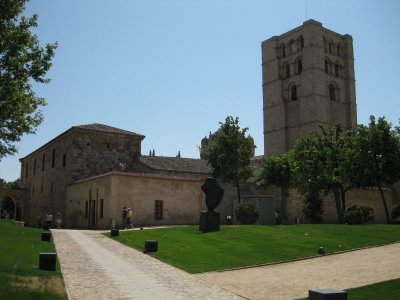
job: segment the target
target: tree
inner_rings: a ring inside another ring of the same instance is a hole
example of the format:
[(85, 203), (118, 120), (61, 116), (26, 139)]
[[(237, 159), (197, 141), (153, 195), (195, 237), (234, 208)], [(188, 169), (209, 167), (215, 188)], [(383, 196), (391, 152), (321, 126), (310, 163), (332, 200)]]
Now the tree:
[(390, 216), (386, 201), (382, 187), (384, 184), (391, 185), (400, 180), (400, 136), (391, 128), (391, 124), (386, 121), (384, 117), (378, 118), (377, 122), (374, 116), (370, 116), (370, 122), (368, 126), (358, 125), (356, 144), (359, 151), (355, 155), (354, 160), (357, 164), (358, 174), (355, 179), (358, 184), (365, 187), (378, 187), (380, 192), (388, 224), (390, 222)]
[(281, 188), (281, 193), (282, 197), (281, 202), (281, 207), (282, 223), (285, 224), (287, 223), (287, 200), (288, 190), (293, 180), (292, 152), (291, 151), (278, 155), (269, 155), (264, 157), (262, 165), (258, 171), (257, 177), (257, 181), (261, 183), (265, 186), (272, 185), (277, 186)]
[(251, 159), (255, 146), (252, 138), (246, 135), (248, 128), (241, 129), (239, 125), (239, 119), (229, 116), (225, 118), (225, 123), (220, 123), (220, 127), (215, 134), (213, 139), (209, 143), (205, 151), (205, 155), (208, 160), (212, 170), (211, 171), (213, 177), (222, 179), (223, 182), (228, 182), (232, 183), (236, 186), (237, 192), (238, 202), (241, 202), (240, 188), (239, 183), (242, 181), (249, 179), (252, 174), (250, 166)]
[(46, 83), (50, 81), (44, 77), (51, 66), (51, 60), (58, 43), (48, 44), (41, 48), (37, 36), (31, 33), (30, 29), (37, 26), (37, 15), (28, 18), (18, 16), (24, 11), (27, 0), (0, 0), (0, 159), (5, 156), (16, 153), (17, 149), (14, 143), (19, 141), (21, 137), (24, 133), (32, 134), (43, 119), (43, 115), (38, 108), (47, 104), (44, 99), (36, 96), (31, 86), (31, 82)]
[(299, 179), (298, 184), (301, 190), (307, 194), (311, 193), (315, 195), (317, 191), (324, 191), (325, 194), (333, 192), (336, 208), (339, 223), (344, 223), (345, 198), (345, 194), (354, 184), (353, 180), (355, 169), (353, 165), (354, 160), (352, 156), (355, 150), (354, 143), (354, 135), (352, 131), (343, 131), (340, 124), (329, 126), (320, 126), (322, 134), (312, 134), (301, 138), (294, 148), (296, 163), (298, 170), (297, 174)]

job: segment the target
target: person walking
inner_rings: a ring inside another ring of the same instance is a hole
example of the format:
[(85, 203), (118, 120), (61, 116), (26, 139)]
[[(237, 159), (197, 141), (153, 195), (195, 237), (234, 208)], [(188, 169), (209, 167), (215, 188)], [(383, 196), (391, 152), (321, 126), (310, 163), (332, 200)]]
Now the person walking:
[(56, 223), (57, 229), (60, 229), (61, 227), (62, 220), (62, 216), (60, 212), (58, 212), (56, 218)]
[(131, 219), (133, 215), (133, 211), (129, 208), (128, 207), (127, 218), (127, 224), (128, 228), (133, 228), (132, 219)]

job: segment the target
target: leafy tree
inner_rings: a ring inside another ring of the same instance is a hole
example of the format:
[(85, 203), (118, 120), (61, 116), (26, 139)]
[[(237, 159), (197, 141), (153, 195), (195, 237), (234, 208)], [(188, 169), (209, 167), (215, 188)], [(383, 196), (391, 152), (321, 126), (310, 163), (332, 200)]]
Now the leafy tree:
[(261, 183), (266, 186), (271, 185), (277, 186), (281, 188), (281, 193), (282, 197), (281, 202), (281, 207), (282, 223), (285, 224), (287, 223), (287, 202), (288, 190), (293, 180), (292, 152), (289, 152), (278, 155), (269, 155), (264, 157), (262, 166), (260, 168), (257, 175), (257, 181)]
[(38, 108), (47, 104), (44, 99), (36, 96), (31, 86), (31, 82), (46, 83), (50, 81), (44, 77), (51, 66), (51, 60), (58, 43), (52, 44), (47, 44), (43, 47), (40, 47), (37, 36), (31, 33), (30, 29), (37, 26), (37, 14), (30, 17), (19, 17), (22, 13), (28, 0), (0, 0), (0, 159), (6, 155), (13, 154), (17, 151), (14, 143), (20, 140), (21, 136), (25, 133), (34, 133), (36, 127), (43, 121), (43, 116), (41, 112)]
[(239, 204), (241, 200), (239, 182), (249, 179), (252, 174), (250, 166), (251, 159), (255, 146), (252, 138), (246, 135), (248, 128), (241, 129), (239, 125), (239, 119), (229, 116), (225, 118), (225, 123), (220, 123), (220, 127), (215, 134), (214, 138), (209, 143), (205, 151), (205, 155), (208, 160), (212, 170), (212, 177), (219, 178), (224, 182), (228, 182), (233, 183), (236, 187), (238, 200)]
[[(320, 126), (321, 134), (313, 133), (300, 138), (294, 149), (297, 172), (297, 186), (305, 195), (316, 195), (320, 191), (326, 194), (333, 191), (339, 223), (344, 223), (345, 194), (354, 184), (353, 179), (356, 168), (353, 165), (353, 155), (355, 150), (354, 135), (352, 131), (344, 131), (339, 124), (329, 126)], [(318, 199), (318, 197), (308, 197), (311, 199)]]
[(358, 171), (355, 179), (358, 184), (365, 187), (378, 187), (380, 192), (385, 211), (387, 222), (390, 223), (390, 216), (386, 201), (382, 187), (384, 184), (391, 185), (400, 180), (400, 136), (391, 128), (391, 124), (386, 121), (384, 117), (379, 118), (376, 120), (374, 116), (370, 116), (370, 122), (368, 126), (360, 125), (358, 127), (356, 140), (358, 151), (353, 159), (357, 164)]

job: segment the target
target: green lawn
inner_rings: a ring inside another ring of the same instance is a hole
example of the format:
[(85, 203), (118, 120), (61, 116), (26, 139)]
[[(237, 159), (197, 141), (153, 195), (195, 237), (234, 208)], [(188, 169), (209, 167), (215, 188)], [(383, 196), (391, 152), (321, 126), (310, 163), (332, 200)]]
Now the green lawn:
[(397, 280), (393, 280), (375, 284), (353, 289), (348, 290), (348, 299), (355, 300), (363, 300), (367, 299), (382, 300), (395, 300), (399, 299), (400, 291), (400, 279), (395, 279)]
[(0, 220), (0, 299), (62, 299), (68, 299), (59, 265), (56, 272), (39, 270), (38, 267), (40, 252), (55, 252), (54, 244), (50, 242), (41, 242), (41, 229), (15, 226), (14, 222), (10, 220)]
[(133, 231), (120, 231), (120, 236), (113, 238), (143, 252), (145, 240), (158, 240), (159, 246), (158, 252), (149, 254), (156, 258), (191, 273), (196, 273), (270, 263), (307, 257), (317, 255), (318, 247), (323, 246), (328, 253), (400, 241), (400, 225), (304, 225), (279, 226), (246, 225), (242, 226), (222, 226), (220, 231), (216, 232), (203, 234), (198, 231), (198, 226), (193, 226), (170, 228)]

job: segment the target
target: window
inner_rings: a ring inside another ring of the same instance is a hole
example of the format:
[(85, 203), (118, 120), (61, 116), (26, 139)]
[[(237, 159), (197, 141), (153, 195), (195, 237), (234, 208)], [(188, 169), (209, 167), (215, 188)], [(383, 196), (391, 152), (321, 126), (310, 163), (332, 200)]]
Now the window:
[(298, 41), (299, 45), (298, 46), (299, 50), (302, 50), (304, 47), (304, 40), (302, 36), (300, 36)]
[(333, 54), (334, 50), (334, 45), (332, 41), (329, 41), (329, 53), (332, 54)]
[(337, 63), (335, 63), (335, 76), (339, 77), (340, 75), (340, 65)]
[(155, 200), (154, 207), (154, 220), (162, 220), (163, 218), (163, 200)]
[(36, 173), (36, 157), (34, 160), (34, 166), (33, 175), (37, 174)]
[(332, 83), (329, 87), (329, 93), (331, 102), (332, 101), (336, 101), (337, 99), (337, 95), (336, 86), (333, 84)]
[(296, 46), (293, 40), (292, 39), (289, 43), (289, 54), (295, 53), (296, 51)]
[(327, 43), (325, 38), (323, 38), (324, 48), (325, 54), (327, 51)]
[(325, 70), (326, 74), (329, 74), (329, 62), (326, 58), (325, 63)]
[(284, 64), (284, 76), (285, 78), (289, 78), (290, 76), (290, 66), (287, 62), (285, 63)]
[(286, 56), (285, 45), (283, 44), (282, 43), (280, 47), (281, 49), (281, 56), (284, 57)]
[(297, 74), (301, 74), (302, 70), (302, 60), (300, 59), (298, 59), (296, 64), (297, 70), (296, 69), (297, 73), (296, 71)]
[(102, 220), (103, 217), (104, 209), (104, 199), (100, 199), (100, 211), (99, 216)]
[(342, 56), (342, 47), (339, 43), (337, 46), (337, 54), (338, 56)]
[(54, 168), (55, 164), (55, 149), (53, 149), (52, 154), (52, 160), (51, 167)]
[(42, 159), (42, 171), (46, 170), (45, 169), (45, 154), (43, 154)]
[(25, 177), (28, 177), (29, 166), (28, 162), (25, 167)]
[(66, 165), (66, 154), (63, 155), (63, 159), (62, 166), (65, 167)]
[(295, 101), (293, 100), (297, 100), (297, 88), (295, 84), (293, 84), (292, 86), (291, 84), (290, 91), (290, 100)]

